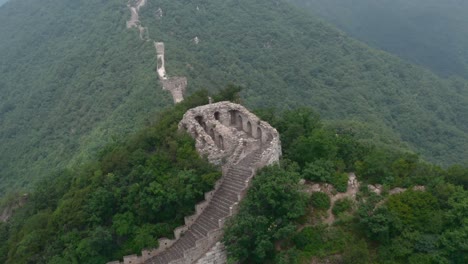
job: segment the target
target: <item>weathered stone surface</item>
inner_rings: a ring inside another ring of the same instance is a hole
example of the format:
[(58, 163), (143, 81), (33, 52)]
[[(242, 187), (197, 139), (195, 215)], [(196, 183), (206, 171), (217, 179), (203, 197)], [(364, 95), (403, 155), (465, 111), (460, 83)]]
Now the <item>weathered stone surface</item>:
[(227, 256), (225, 248), (223, 243), (219, 242), (214, 246), (200, 259), (195, 263), (198, 264), (223, 264), (227, 263)]

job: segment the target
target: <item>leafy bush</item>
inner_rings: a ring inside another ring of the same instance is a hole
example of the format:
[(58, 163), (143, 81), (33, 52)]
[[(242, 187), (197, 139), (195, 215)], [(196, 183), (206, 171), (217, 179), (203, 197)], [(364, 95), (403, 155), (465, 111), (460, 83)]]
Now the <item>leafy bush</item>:
[(370, 254), (365, 241), (364, 240), (360, 240), (356, 243), (348, 243), (343, 253), (343, 263), (346, 264), (365, 264), (369, 263), (370, 259)]
[(332, 211), (334, 215), (338, 215), (342, 213), (347, 211), (351, 211), (353, 205), (353, 201), (347, 198), (342, 199), (338, 200), (337, 200), (334, 205)]
[(348, 183), (348, 178), (349, 178), (347, 173), (335, 173), (331, 179), (330, 182), (335, 188), (338, 192), (345, 192), (347, 191)]
[(315, 208), (321, 210), (326, 210), (330, 208), (330, 203), (331, 205), (330, 198), (327, 194), (326, 194), (322, 192), (313, 192), (310, 198), (311, 205)]
[(349, 235), (345, 234), (341, 229), (337, 229), (326, 226), (312, 226), (306, 227), (292, 237), (292, 241), (297, 248), (304, 252), (307, 257), (316, 256), (325, 256), (329, 254), (336, 254), (337, 252), (341, 252), (344, 248)]
[(303, 177), (308, 180), (316, 182), (329, 182), (331, 179), (335, 171), (334, 165), (332, 161), (324, 159), (319, 159), (312, 162), (310, 162), (306, 163), (303, 172)]
[(288, 166), (283, 164), (281, 167), (277, 166), (268, 167), (262, 170), (254, 179), (245, 199), (241, 202), (240, 209), (237, 215), (229, 220), (225, 228), (224, 240), (230, 261), (236, 261), (254, 263), (264, 263), (275, 258), (275, 241), (287, 238), (293, 234), (295, 229), (295, 221), (305, 213), (306, 203), (305, 197), (303, 193), (299, 191), (299, 175), (294, 166)]

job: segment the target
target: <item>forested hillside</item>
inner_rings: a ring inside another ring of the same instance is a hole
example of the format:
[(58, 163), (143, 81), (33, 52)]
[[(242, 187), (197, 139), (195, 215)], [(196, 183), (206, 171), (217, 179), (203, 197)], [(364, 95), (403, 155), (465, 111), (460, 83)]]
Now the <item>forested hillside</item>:
[[(448, 263), (461, 264), (467, 261), (466, 249), (468, 209), (468, 168), (455, 166), (445, 170), (421, 160), (415, 155), (360, 142), (348, 131), (333, 130), (324, 126), (316, 113), (305, 107), (278, 115), (265, 111), (261, 115), (279, 130), (282, 136), (283, 158), (281, 164), (263, 169), (255, 177), (237, 216), (230, 221), (224, 237), (230, 259), (244, 263), (267, 263), (290, 264), (309, 263), (313, 260), (325, 262), (339, 258), (335, 263), (355, 264), (376, 263)], [(195, 152), (195, 142), (189, 135), (177, 130), (178, 122), (188, 108), (208, 103), (208, 93), (200, 91), (182, 103), (158, 115), (155, 122), (125, 140), (107, 145), (95, 160), (76, 170), (65, 170), (45, 178), (30, 193), (28, 202), (6, 223), (0, 222), (0, 263), (80, 263), (99, 264), (118, 259), (125, 255), (138, 253), (141, 249), (158, 247), (157, 238), (172, 236), (173, 229), (183, 223), (183, 217), (193, 213), (195, 203), (203, 198), (203, 192), (211, 189), (221, 173)], [(352, 199), (337, 200), (332, 207), (329, 198), (323, 191), (310, 195), (306, 191), (311, 182), (334, 184), (338, 196), (347, 190), (348, 174), (353, 170), (362, 184), (358, 194)], [(398, 187), (410, 188), (416, 185), (424, 185), (423, 190), (405, 192), (391, 196), (388, 189)], [(367, 184), (383, 184), (381, 195), (376, 195), (367, 188)], [(328, 209), (335, 215), (335, 221), (326, 224), (323, 219)], [(223, 96), (212, 96), (223, 100), (233, 96)], [(300, 179), (308, 180), (305, 184), (300, 185)]]
[(17, 211), (13, 218), (7, 223), (0, 222), (0, 263), (89, 263), (102, 264), (129, 254), (140, 252), (143, 248), (157, 247), (157, 239), (163, 237), (171, 237), (175, 228), (183, 224), (185, 216), (193, 214), (196, 203), (202, 201), (206, 192), (212, 189), (215, 182), (221, 175), (220, 169), (215, 167), (199, 156), (195, 149), (195, 141), (188, 135), (178, 131), (178, 123), (187, 109), (208, 103), (207, 92), (200, 92), (188, 100), (160, 114), (153, 125), (148, 126), (124, 140), (107, 145), (96, 159), (77, 170), (64, 170), (59, 173), (51, 174), (35, 186), (26, 205)]
[[(466, 161), (468, 156), (468, 95), (467, 82), (460, 79), (443, 80), (425, 69), (414, 66), (386, 53), (372, 49), (330, 26), (282, 1), (224, 1), (150, 0), (141, 11), (140, 20), (152, 39), (166, 43), (166, 68), (172, 75), (188, 76), (190, 93), (199, 88), (218, 90), (230, 82), (244, 86), (243, 103), (252, 108), (275, 108), (280, 111), (301, 106), (313, 106), (326, 120), (333, 120), (332, 126), (354, 131), (365, 139), (400, 148), (406, 145), (427, 159), (443, 165)], [(104, 144), (138, 129), (159, 109), (172, 103), (169, 96), (161, 90), (155, 75), (155, 52), (151, 42), (140, 41), (137, 32), (124, 28), (130, 13), (124, 0), (99, 1), (45, 0), (15, 0), (0, 9), (0, 134), (0, 193), (12, 186), (20, 188), (47, 174), (52, 170), (80, 162), (94, 156)], [(197, 45), (192, 41), (196, 36), (200, 41)], [(160, 7), (163, 12), (162, 18), (157, 11)]]
[(369, 0), (288, 0), (294, 3), (307, 8), (313, 13), (322, 17), (356, 38), (378, 48), (391, 52), (418, 64), (423, 65), (444, 76), (459, 75), (468, 78), (468, 54), (467, 50), (468, 44), (468, 2), (456, 0), (383, 0), (379, 1)]
[(170, 97), (161, 91), (154, 76), (155, 60), (151, 44), (138, 41), (137, 33), (125, 30), (125, 21), (129, 14), (122, 1), (18, 0), (3, 6), (0, 10), (0, 73), (0, 138), (1, 144), (0, 165), (0, 194), (8, 186), (22, 187), (58, 168), (65, 166), (73, 156), (86, 156), (90, 149), (94, 154), (102, 145), (141, 126), (160, 107), (171, 103)]

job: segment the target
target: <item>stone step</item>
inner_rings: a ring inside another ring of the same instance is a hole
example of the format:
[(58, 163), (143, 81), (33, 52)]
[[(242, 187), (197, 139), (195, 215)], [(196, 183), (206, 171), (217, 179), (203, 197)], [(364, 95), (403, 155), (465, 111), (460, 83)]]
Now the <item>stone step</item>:
[(181, 258), (182, 256), (183, 258), (183, 253), (184, 250), (181, 244), (180, 240), (178, 241), (173, 246), (171, 252), (173, 253), (174, 257), (171, 258), (176, 259), (178, 259), (180, 254), (181, 256), (182, 254)]
[(237, 201), (238, 203), (237, 197), (233, 198), (234, 199), (229, 199), (229, 198), (225, 196), (218, 195), (217, 194), (216, 199), (218, 199), (223, 202), (229, 204), (229, 206), (231, 206), (235, 204)]
[(214, 208), (222, 214), (229, 214), (229, 206), (226, 204), (218, 200), (219, 201), (212, 201), (210, 205), (214, 207)]
[(239, 192), (230, 188), (228, 188), (226, 187), (228, 186), (223, 184), (218, 190), (217, 193), (218, 193), (223, 196), (237, 195), (238, 193)]
[(251, 173), (251, 169), (238, 166), (236, 167), (231, 167), (228, 172), (228, 174), (231, 173)]
[(189, 230), (184, 233), (183, 238), (187, 239), (190, 242), (188, 243), (192, 243), (195, 244), (196, 240), (197, 240), (194, 234), (191, 230)]
[(237, 176), (251, 175), (251, 174), (250, 170), (249, 172), (241, 171), (233, 171), (229, 172), (226, 176), (226, 177)]
[(229, 202), (225, 200), (222, 200), (218, 195), (217, 197), (213, 197), (211, 201), (212, 204), (218, 204), (218, 206), (222, 206), (226, 208), (227, 212), (229, 212), (229, 208), (235, 203), (233, 202)]
[(213, 229), (213, 226), (209, 224), (210, 223), (205, 220), (200, 219), (197, 223), (202, 229), (206, 230), (206, 234), (207, 233)]
[(224, 187), (223, 187), (218, 190), (222, 196), (227, 198), (231, 200), (237, 201), (238, 199), (238, 194), (240, 193), (231, 190)]
[(219, 219), (223, 218), (228, 215), (229, 215), (229, 211), (230, 212), (228, 208), (222, 208), (218, 207), (218, 204), (213, 204), (212, 209), (213, 210), (208, 213), (214, 213), (217, 218)]
[(225, 181), (234, 182), (238, 184), (245, 185), (246, 183), (246, 179), (247, 181), (248, 177), (238, 177), (236, 178), (230, 178), (225, 180)]
[(223, 217), (224, 217), (224, 213), (216, 208), (210, 205), (211, 206), (207, 208), (207, 211), (202, 214), (199, 219), (204, 221), (208, 221), (213, 225), (218, 226), (218, 220)]
[(183, 250), (186, 250), (195, 246), (195, 243), (192, 243), (190, 240), (186, 239), (180, 239), (180, 243)]
[(243, 189), (242, 187), (236, 186), (229, 183), (224, 183), (223, 186), (224, 189), (227, 189), (231, 190), (235, 193), (240, 193)]
[(166, 255), (168, 254), (162, 254), (160, 255), (156, 258), (155, 264), (156, 263), (161, 264), (165, 264), (169, 262), (167, 259)]
[(243, 189), (233, 187), (229, 186), (224, 186), (223, 190), (227, 191), (227, 190), (231, 191), (231, 194), (234, 193), (237, 195), (238, 194), (240, 194)]
[(193, 235), (196, 240), (198, 240), (206, 237), (205, 235), (192, 228), (190, 228), (190, 233), (191, 231)]
[(215, 229), (219, 228), (219, 219), (223, 218), (224, 216), (225, 215), (221, 212), (215, 209), (209, 209), (211, 210), (202, 216), (201, 217), (200, 221), (204, 221), (205, 224), (211, 229)]
[(166, 264), (171, 261), (174, 260), (178, 259), (183, 258), (183, 252), (181, 252), (177, 251), (174, 247), (172, 247), (165, 252), (167, 252), (166, 257)]
[(208, 232), (209, 231), (204, 228), (205, 227), (200, 226), (199, 221), (198, 221), (192, 225), (192, 229), (193, 229), (200, 233), (204, 236), (206, 237)]
[(224, 184), (231, 185), (238, 187), (242, 189), (246, 186), (245, 181), (246, 180), (242, 181), (238, 181), (234, 179), (229, 179), (224, 182)]
[(208, 214), (201, 217), (200, 221), (202, 221), (201, 223), (207, 224), (205, 225), (211, 230), (219, 228), (219, 224), (218, 220), (221, 218), (219, 218), (213, 214)]

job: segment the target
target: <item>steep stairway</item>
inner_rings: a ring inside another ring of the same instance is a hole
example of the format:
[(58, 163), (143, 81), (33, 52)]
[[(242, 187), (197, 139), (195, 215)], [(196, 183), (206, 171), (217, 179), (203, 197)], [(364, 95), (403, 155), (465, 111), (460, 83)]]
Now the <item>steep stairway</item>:
[(205, 239), (210, 233), (223, 227), (224, 219), (232, 214), (232, 209), (240, 200), (244, 191), (248, 186), (248, 180), (252, 177), (254, 166), (260, 159), (262, 151), (261, 145), (259, 143), (256, 149), (229, 168), (223, 179), (219, 189), (216, 190), (209, 204), (195, 221), (183, 235), (169, 248), (158, 255), (147, 260), (145, 263), (158, 264), (193, 263), (195, 259), (186, 259), (184, 252), (192, 250), (196, 250), (197, 245), (197, 241)]

